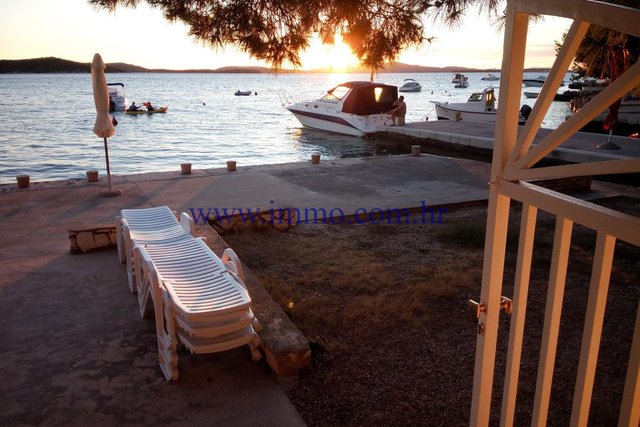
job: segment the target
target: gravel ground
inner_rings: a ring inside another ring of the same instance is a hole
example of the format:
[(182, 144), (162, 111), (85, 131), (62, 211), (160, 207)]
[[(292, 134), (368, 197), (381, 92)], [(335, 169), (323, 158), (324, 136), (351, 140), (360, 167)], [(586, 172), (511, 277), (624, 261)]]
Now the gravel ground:
[[(468, 425), (472, 390), (477, 324), (468, 309), (468, 299), (478, 299), (480, 293), (486, 208), (476, 206), (445, 213), (444, 224), (394, 224), (337, 226), (305, 225), (286, 233), (228, 234), (225, 238), (312, 343), (313, 363), (287, 390), (305, 421), (311, 426), (342, 425), (414, 425), (445, 426)], [(631, 341), (640, 292), (640, 248), (617, 242), (591, 410), (590, 425), (616, 425)], [(574, 229), (549, 414), (548, 425), (569, 425), (596, 233), (576, 225)], [(541, 338), (555, 218), (540, 211), (529, 296), (515, 425), (530, 424)], [(491, 424), (498, 425), (510, 317), (502, 315), (500, 328)], [(503, 295), (512, 296), (520, 212), (517, 206), (512, 211)], [(601, 203), (640, 216), (640, 204), (636, 200), (616, 199)]]

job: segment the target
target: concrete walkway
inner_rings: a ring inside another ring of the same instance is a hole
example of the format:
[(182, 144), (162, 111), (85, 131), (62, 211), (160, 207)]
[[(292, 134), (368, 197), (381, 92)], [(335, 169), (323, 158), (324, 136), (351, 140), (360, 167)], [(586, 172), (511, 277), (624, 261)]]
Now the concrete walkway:
[(281, 206), (340, 208), (347, 214), (358, 209), (418, 207), (422, 204), (437, 206), (486, 199), (490, 164), (473, 161), (423, 155), (325, 161), (318, 165), (307, 163), (239, 168), (235, 173), (224, 170), (197, 170), (187, 177), (174, 172), (114, 177), (115, 186), (125, 193), (113, 198), (97, 197), (106, 180), (91, 184), (81, 181), (36, 182), (26, 189), (0, 185), (0, 231), (2, 238), (0, 245), (0, 310), (2, 314), (0, 368), (4, 378), (0, 383), (0, 425), (242, 425), (295, 426), (304, 424), (265, 362), (253, 363), (247, 348), (222, 353), (195, 356), (182, 353), (180, 359), (180, 379), (173, 383), (165, 382), (158, 365), (154, 322), (139, 318), (136, 298), (129, 293), (124, 267), (117, 262), (115, 251), (71, 256), (66, 230), (111, 224), (120, 209), (164, 205), (179, 211), (195, 208), (231, 207), (268, 208)]
[[(438, 144), (447, 144), (451, 146), (450, 153), (460, 150), (488, 150), (488, 159), (493, 148), (495, 137), (495, 124), (479, 122), (440, 120), (435, 121), (413, 122), (402, 126), (391, 127), (387, 126), (378, 128), (378, 134), (381, 139), (387, 138), (403, 140), (408, 140), (412, 143), (429, 145)], [(611, 140), (619, 146), (621, 150), (608, 150), (596, 148), (607, 141), (609, 135), (582, 132), (578, 132), (549, 154), (549, 158), (571, 163), (584, 163), (608, 160), (640, 158), (640, 140), (618, 136), (613, 136)], [(534, 139), (534, 145), (551, 133), (552, 129), (541, 128)]]

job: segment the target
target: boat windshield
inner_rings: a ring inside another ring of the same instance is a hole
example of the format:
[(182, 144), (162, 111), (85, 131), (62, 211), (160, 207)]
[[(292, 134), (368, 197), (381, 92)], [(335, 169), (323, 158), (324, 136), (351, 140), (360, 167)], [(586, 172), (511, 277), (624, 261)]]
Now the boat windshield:
[(349, 91), (352, 88), (345, 86), (338, 86), (328, 91), (321, 99), (322, 101), (331, 102), (335, 103), (341, 101)]
[(474, 93), (469, 97), (468, 101), (473, 102), (477, 102), (482, 100), (483, 94), (479, 92), (475, 93)]

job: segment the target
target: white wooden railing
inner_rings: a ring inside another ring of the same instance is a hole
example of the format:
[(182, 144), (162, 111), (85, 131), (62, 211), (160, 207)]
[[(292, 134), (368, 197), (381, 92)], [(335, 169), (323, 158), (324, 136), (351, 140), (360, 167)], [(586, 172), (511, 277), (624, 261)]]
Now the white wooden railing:
[[(543, 210), (556, 216), (556, 225), (532, 418), (532, 426), (546, 426), (551, 389), (573, 223), (577, 223), (597, 231), (597, 237), (571, 417), (571, 426), (587, 426), (615, 244), (617, 239), (640, 246), (640, 219), (537, 186), (526, 181), (534, 179), (640, 172), (640, 159), (613, 160), (594, 163), (532, 168), (536, 163), (627, 92), (640, 84), (640, 63), (636, 63), (585, 106), (533, 147), (532, 142), (584, 36), (591, 23), (635, 36), (640, 36), (640, 10), (587, 0), (508, 0), (500, 91), (501, 97), (497, 120), (491, 180), (481, 295), (479, 303), (477, 344), (470, 426), (485, 426), (489, 423), (502, 288), (507, 229), (511, 200), (523, 203), (514, 291), (511, 308), (512, 312), (500, 425), (513, 426), (514, 419), (537, 211)], [(573, 23), (526, 124), (518, 136), (517, 124), (529, 18), (531, 14), (549, 15), (573, 19)], [(637, 427), (640, 423), (640, 308), (636, 319), (618, 425)]]

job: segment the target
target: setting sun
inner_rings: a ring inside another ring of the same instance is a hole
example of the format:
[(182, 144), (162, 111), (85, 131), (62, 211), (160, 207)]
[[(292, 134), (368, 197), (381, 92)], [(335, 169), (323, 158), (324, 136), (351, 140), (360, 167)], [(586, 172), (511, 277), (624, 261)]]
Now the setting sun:
[(322, 69), (331, 72), (347, 72), (359, 67), (359, 61), (339, 35), (335, 37), (335, 44), (323, 44), (317, 36), (314, 36), (308, 49), (301, 55), (302, 63), (302, 68), (306, 70)]

